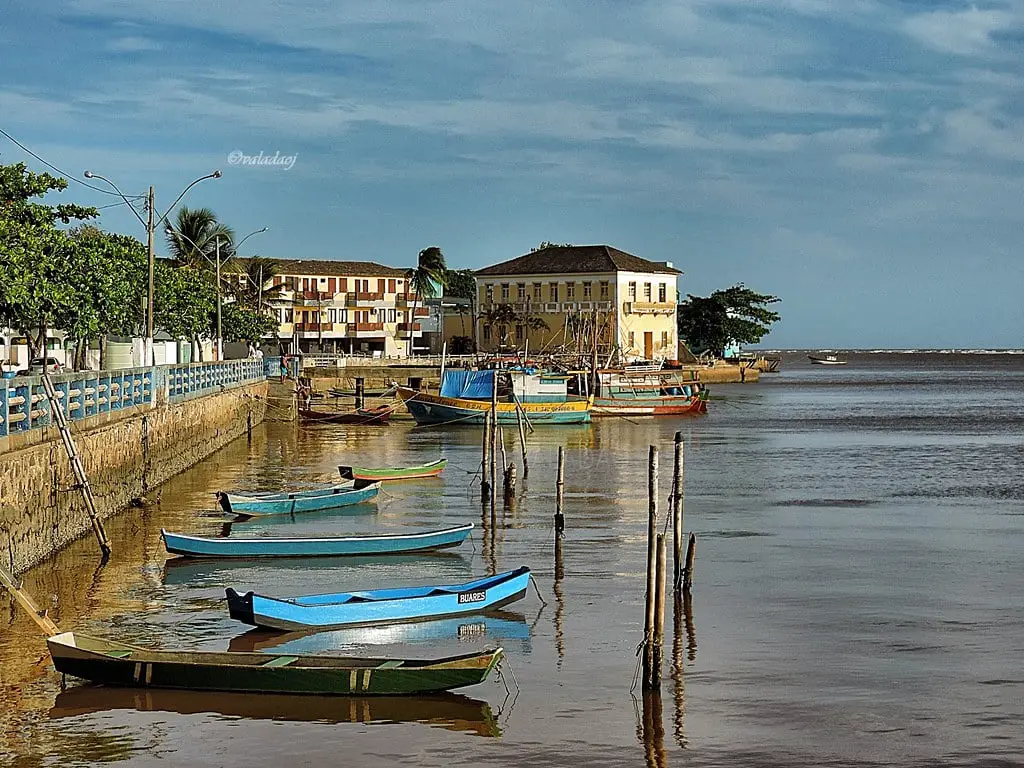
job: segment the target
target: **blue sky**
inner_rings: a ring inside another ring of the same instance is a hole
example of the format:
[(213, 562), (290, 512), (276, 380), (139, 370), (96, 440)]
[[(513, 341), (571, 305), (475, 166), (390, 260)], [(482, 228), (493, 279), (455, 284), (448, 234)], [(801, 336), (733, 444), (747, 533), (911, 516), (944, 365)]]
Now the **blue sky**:
[[(310, 1), (58, 0), (0, 5), (0, 125), (54, 165), (79, 176), (87, 168), (110, 177), (126, 192), (138, 194), (154, 183), (161, 211), (190, 180), (219, 167), (225, 176), (193, 188), (186, 203), (209, 206), (241, 234), (266, 226), (243, 250), (276, 257), (366, 259), (406, 267), (422, 247), (440, 245), (452, 267), (478, 267), (520, 255), (541, 241), (607, 244), (684, 269), (681, 290), (701, 295), (736, 282), (782, 297), (783, 320), (764, 343), (776, 347), (1021, 347), (1024, 328), (1024, 2), (834, 0), (587, 2)], [(229, 165), (231, 151), (296, 156), (291, 169)], [(143, 235), (129, 211), (104, 209), (103, 227)], [(114, 199), (75, 184), (69, 191), (81, 202), (102, 206)], [(0, 162), (35, 161), (0, 136)]]

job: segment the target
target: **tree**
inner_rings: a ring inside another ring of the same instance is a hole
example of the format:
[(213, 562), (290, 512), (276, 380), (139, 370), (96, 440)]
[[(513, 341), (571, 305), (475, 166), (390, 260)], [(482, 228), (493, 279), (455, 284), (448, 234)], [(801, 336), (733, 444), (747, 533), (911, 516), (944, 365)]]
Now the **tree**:
[(759, 294), (740, 283), (727, 289), (716, 291), (706, 298), (690, 295), (678, 308), (678, 334), (695, 352), (710, 351), (720, 356), (731, 340), (741, 344), (759, 343), (769, 332), (771, 324), (781, 319), (779, 313), (769, 310), (766, 306), (781, 301), (778, 297), (766, 294)]
[(207, 208), (191, 209), (182, 206), (177, 213), (175, 225), (165, 233), (168, 246), (172, 256), (179, 266), (188, 266), (204, 271), (215, 269), (218, 240), (220, 244), (220, 256), (222, 264), (233, 257), (234, 232), (231, 228), (219, 222), (212, 210)]
[(420, 251), (417, 260), (417, 267), (408, 274), (409, 286), (414, 289), (414, 298), (412, 310), (409, 322), (409, 340), (408, 355), (412, 357), (415, 331), (415, 321), (417, 305), (421, 296), (427, 299), (434, 298), (438, 292), (438, 285), (443, 291), (447, 275), (447, 269), (444, 256), (439, 247), (431, 246)]
[(233, 302), (222, 305), (222, 332), (225, 341), (238, 341), (255, 342), (278, 327), (277, 321), (267, 313), (258, 311), (237, 302)]
[[(483, 327), (495, 328), (506, 327), (516, 325), (522, 325), (529, 330), (549, 330), (548, 324), (540, 317), (524, 313), (517, 312), (512, 304), (501, 303), (492, 305), (481, 313), (480, 318)], [(505, 337), (497, 340), (499, 345), (505, 343)]]
[(531, 249), (531, 253), (549, 248), (554, 248), (573, 247), (573, 244), (569, 243), (556, 243), (548, 241), (543, 241), (536, 247)]
[(453, 298), (474, 298), (476, 290), (474, 276), (474, 271), (469, 269), (461, 270), (447, 270), (444, 295)]
[(245, 259), (234, 259), (227, 267), (228, 274), (235, 276), (235, 281), (228, 283), (227, 292), (241, 305), (259, 312), (269, 312), (275, 309), (275, 303), (283, 297), (283, 288), (266, 285), (281, 271), (281, 264), (274, 259), (257, 256)]
[(217, 293), (215, 285), (198, 269), (188, 266), (179, 267), (164, 261), (158, 261), (156, 265), (154, 307), (154, 323), (156, 328), (164, 331), (174, 338), (186, 338), (198, 342), (200, 338), (208, 333), (211, 327), (211, 318), (216, 312)]

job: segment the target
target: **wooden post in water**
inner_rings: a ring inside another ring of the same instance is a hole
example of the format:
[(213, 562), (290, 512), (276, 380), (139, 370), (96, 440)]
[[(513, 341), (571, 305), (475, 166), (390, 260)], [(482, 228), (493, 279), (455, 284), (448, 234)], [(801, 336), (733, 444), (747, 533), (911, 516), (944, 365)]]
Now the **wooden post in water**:
[(685, 573), (683, 581), (683, 587), (684, 591), (689, 592), (692, 586), (695, 555), (696, 539), (695, 534), (691, 532), (689, 536), (686, 557), (686, 562)]
[(362, 377), (356, 377), (354, 381), (355, 385), (355, 409), (362, 409), (365, 404), (365, 379)]
[(557, 539), (564, 535), (564, 474), (565, 452), (564, 446), (559, 446), (558, 451), (558, 464), (556, 484), (556, 501), (555, 524), (555, 533)]
[(684, 451), (683, 436), (681, 431), (676, 431), (674, 445), (674, 469), (672, 502), (673, 524), (673, 564), (674, 568), (673, 583), (675, 589), (679, 589), (681, 585), (683, 566), (683, 555), (682, 551), (683, 529), (684, 465)]
[(503, 475), (507, 473), (507, 468), (509, 465), (507, 457), (504, 439), (503, 427), (498, 427), (498, 441), (501, 453), (501, 466)]
[(651, 688), (660, 688), (663, 653), (665, 610), (665, 595), (667, 559), (665, 535), (659, 533), (657, 537), (656, 550), (656, 574), (654, 606), (653, 646), (651, 676)]
[(490, 483), (488, 479), (489, 463), (489, 456), (490, 420), (491, 416), (490, 412), (485, 412), (482, 442), (482, 461), (481, 471), (482, 475), (481, 492), (481, 499), (482, 503), (486, 503), (490, 497)]
[(497, 445), (498, 423), (497, 396), (497, 375), (498, 371), (494, 371), (494, 376), (492, 381), (490, 439), (490, 476), (491, 480), (489, 501), (493, 512), (496, 505), (497, 479)]
[(643, 685), (645, 689), (650, 687), (653, 665), (653, 642), (655, 615), (656, 555), (658, 492), (658, 470), (659, 452), (657, 447), (652, 445), (649, 449), (648, 485), (649, 501), (648, 540), (646, 580), (644, 643), (643, 656)]
[(505, 504), (512, 505), (515, 500), (516, 474), (517, 473), (516, 464), (512, 462), (507, 465), (505, 470), (504, 481), (504, 490)]
[(516, 413), (519, 437), (522, 455), (523, 467), (524, 465), (523, 473), (524, 481), (528, 474), (528, 470), (527, 451), (525, 439), (525, 432), (522, 411), (517, 401), (516, 406)]

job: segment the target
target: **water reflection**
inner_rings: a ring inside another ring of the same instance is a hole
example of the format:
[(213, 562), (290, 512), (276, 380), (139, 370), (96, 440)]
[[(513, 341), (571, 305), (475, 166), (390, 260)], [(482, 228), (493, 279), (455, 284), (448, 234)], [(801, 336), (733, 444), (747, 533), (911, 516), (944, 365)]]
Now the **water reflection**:
[(675, 590), (673, 602), (673, 636), (671, 666), (671, 676), (675, 709), (673, 720), (673, 736), (681, 748), (687, 748), (687, 740), (684, 727), (685, 714), (684, 631), (686, 639), (686, 657), (691, 661), (695, 660), (696, 648), (695, 632), (692, 614), (692, 597), (689, 591)]
[(458, 694), (441, 694), (426, 696), (329, 697), (295, 695), (226, 693), (124, 688), (83, 685), (59, 693), (49, 713), (51, 719), (77, 718), (117, 710), (133, 710), (141, 712), (167, 712), (187, 715), (207, 714), (260, 720), (375, 724), (420, 723), (453, 731), (467, 732), (486, 737), (501, 736), (499, 724), (488, 703)]
[(653, 689), (642, 693), (642, 713), (637, 713), (638, 722), (637, 729), (638, 737), (643, 747), (645, 763), (648, 768), (664, 768), (667, 764), (665, 751), (662, 701), (660, 689)]
[(564, 567), (561, 535), (556, 532), (554, 542), (554, 570), (553, 589), (556, 605), (554, 623), (556, 650), (558, 658), (557, 666), (560, 670), (565, 657), (564, 616), (565, 604), (562, 586), (564, 575)]

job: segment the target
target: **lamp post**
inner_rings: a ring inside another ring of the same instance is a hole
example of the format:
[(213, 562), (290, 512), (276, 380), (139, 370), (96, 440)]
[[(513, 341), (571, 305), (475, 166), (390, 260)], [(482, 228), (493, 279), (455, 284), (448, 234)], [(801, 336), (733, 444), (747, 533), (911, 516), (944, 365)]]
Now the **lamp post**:
[[(216, 326), (217, 345), (217, 361), (223, 360), (222, 319), (221, 267), (220, 248), (221, 238), (227, 238), (221, 233), (215, 234), (215, 258), (217, 301)], [(169, 234), (182, 238), (192, 245), (198, 253), (209, 260), (203, 251), (191, 238), (176, 230), (168, 222), (165, 231)], [(264, 227), (248, 234), (239, 241), (233, 250), (237, 254), (238, 248), (251, 236), (267, 231), (269, 227)]]
[(110, 179), (87, 170), (83, 174), (85, 178), (97, 179), (105, 182), (113, 188), (145, 228), (147, 233), (148, 271), (147, 323), (144, 355), (148, 366), (156, 363), (153, 354), (154, 320), (154, 284), (155, 266), (154, 233), (156, 227), (160, 225), (190, 189), (203, 180), (220, 178), (222, 174), (220, 170), (216, 170), (211, 173), (198, 178), (188, 184), (162, 216), (155, 220), (154, 186), (150, 185), (147, 196), (147, 220), (144, 221), (119, 188)]

